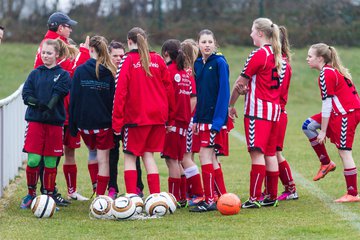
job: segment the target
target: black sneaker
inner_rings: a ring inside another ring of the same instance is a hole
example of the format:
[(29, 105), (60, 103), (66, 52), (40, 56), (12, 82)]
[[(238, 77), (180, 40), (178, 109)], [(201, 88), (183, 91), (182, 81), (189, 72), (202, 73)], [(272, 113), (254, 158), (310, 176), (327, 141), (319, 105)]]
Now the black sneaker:
[(68, 206), (68, 205), (70, 202), (63, 198), (62, 198), (61, 194), (57, 193), (59, 194), (55, 194), (51, 195), (51, 196), (54, 200), (57, 206), (64, 207)]
[(265, 198), (264, 200), (260, 202), (260, 205), (264, 207), (272, 207), (270, 206), (277, 207), (278, 205), (278, 201), (277, 199), (273, 200), (269, 198)]
[(200, 203), (196, 206), (190, 209), (189, 212), (204, 212), (213, 211), (217, 210), (216, 203), (214, 202), (210, 204), (208, 204), (204, 201)]
[(257, 200), (253, 201), (251, 201), (250, 199), (248, 200), (242, 204), (241, 208), (260, 208), (261, 206), (260, 202), (256, 201)]

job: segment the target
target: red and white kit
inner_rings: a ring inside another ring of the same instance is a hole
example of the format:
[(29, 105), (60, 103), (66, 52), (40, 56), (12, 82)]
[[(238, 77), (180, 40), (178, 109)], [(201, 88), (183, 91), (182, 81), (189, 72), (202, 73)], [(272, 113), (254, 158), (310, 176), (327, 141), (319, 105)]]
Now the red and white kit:
[[(248, 57), (241, 75), (249, 80), (249, 90), (245, 97), (244, 111), (245, 119), (244, 119), (248, 150), (260, 150), (266, 155), (271, 156), (275, 155), (276, 149), (276, 144), (270, 144), (276, 142), (276, 134), (278, 130), (278, 123), (281, 111), (280, 101), (281, 87), (281, 79), (275, 67), (275, 61), (273, 51), (271, 45), (266, 45), (253, 51)], [(282, 61), (282, 69), (286, 69), (286, 62)]]
[[(318, 81), (323, 101), (326, 101), (327, 98), (331, 98), (332, 106), (332, 111), (331, 113), (327, 131), (327, 135), (336, 146), (340, 149), (344, 149), (351, 150), (356, 127), (360, 120), (360, 99), (354, 84), (353, 84), (351, 80), (346, 78), (337, 70), (328, 65), (325, 65), (320, 73)], [(321, 115), (310, 117), (315, 120), (321, 122)]]
[(187, 131), (191, 118), (191, 113), (190, 96), (192, 93), (192, 81), (187, 71), (183, 70), (178, 70), (176, 62), (172, 62), (168, 67), (175, 94), (175, 105), (176, 103), (175, 111), (174, 120), (167, 124), (172, 127), (170, 132), (166, 134), (164, 149), (162, 153), (163, 157), (169, 158), (177, 160), (182, 160), (184, 154), (186, 150), (186, 139)]
[[(174, 109), (174, 93), (172, 84), (169, 77), (169, 72), (165, 63), (161, 56), (154, 52), (150, 52), (150, 64), (149, 68), (152, 76), (147, 76), (143, 68), (140, 60), (140, 56), (136, 49), (127, 53), (123, 58), (120, 67), (114, 99), (113, 118), (113, 128), (115, 133), (120, 133), (123, 127), (128, 128), (144, 126), (165, 127), (165, 123), (173, 121)], [(143, 149), (137, 149), (136, 145), (131, 146), (127, 146), (127, 151), (132, 152), (143, 152)], [(132, 131), (128, 131), (127, 139), (132, 142), (130, 138), (132, 138)], [(163, 141), (159, 141), (158, 146), (161, 152), (163, 146)], [(145, 132), (152, 135), (156, 132), (150, 130)], [(162, 137), (165, 138), (165, 130)], [(144, 136), (147, 139), (152, 136)]]

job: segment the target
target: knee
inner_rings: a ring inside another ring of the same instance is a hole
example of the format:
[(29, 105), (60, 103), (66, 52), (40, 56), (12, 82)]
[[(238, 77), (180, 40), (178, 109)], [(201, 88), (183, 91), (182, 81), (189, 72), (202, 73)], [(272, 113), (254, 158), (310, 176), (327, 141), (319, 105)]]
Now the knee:
[(29, 153), (28, 156), (28, 161), (27, 165), (32, 168), (39, 166), (40, 160), (41, 160), (41, 156), (37, 154), (33, 154)]

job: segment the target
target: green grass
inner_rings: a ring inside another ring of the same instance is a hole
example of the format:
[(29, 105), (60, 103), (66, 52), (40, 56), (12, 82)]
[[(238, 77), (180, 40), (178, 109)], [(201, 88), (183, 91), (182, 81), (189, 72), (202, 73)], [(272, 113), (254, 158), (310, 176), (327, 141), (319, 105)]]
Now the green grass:
[(0, 64), (1, 68), (0, 75), (0, 99), (4, 98), (15, 91), (26, 79), (33, 67), (34, 62), (37, 49), (37, 45), (31, 44), (23, 44), (3, 43), (0, 47)]
[[(27, 239), (31, 237), (39, 239), (53, 238), (58, 239), (109, 239), (113, 238), (148, 239), (334, 239), (360, 239), (360, 203), (346, 204), (335, 204), (331, 201), (346, 193), (341, 161), (334, 146), (327, 143), (330, 156), (338, 166), (337, 170), (318, 182), (313, 182), (312, 178), (318, 169), (319, 163), (306, 138), (301, 131), (302, 122), (308, 117), (320, 111), (321, 107), (320, 94), (316, 81), (318, 72), (308, 68), (305, 60), (308, 49), (294, 49), (293, 64), (293, 75), (287, 109), (289, 116), (289, 121), (284, 153), (294, 172), (300, 199), (296, 201), (281, 202), (278, 208), (246, 209), (234, 216), (223, 216), (218, 212), (199, 214), (191, 214), (185, 209), (177, 210), (174, 215), (143, 221), (128, 221), (122, 222), (93, 220), (88, 217), (89, 203), (74, 202), (71, 206), (61, 209), (53, 218), (38, 220), (28, 211), (19, 209), (20, 200), (26, 193), (24, 170), (17, 180), (12, 194), (7, 193), (7, 197), (2, 202), (0, 213), (0, 239)], [(248, 197), (250, 160), (245, 144), (231, 135), (230, 142), (230, 156), (221, 160), (228, 191), (238, 194), (243, 202)], [(10, 66), (18, 62), (9, 58), (1, 59), (2, 66), (6, 65), (6, 74), (1, 71), (1, 86), (7, 85), (4, 76), (13, 76), (12, 80), (23, 79), (17, 83), (22, 82), (33, 62), (36, 45), (12, 45), (9, 47), (25, 55), (20, 58), (24, 62), (21, 69)], [(230, 64), (232, 83), (242, 69), (245, 59), (252, 48), (236, 47), (222, 49)], [(79, 172), (78, 181), (78, 190), (83, 194), (89, 196), (92, 191), (86, 165), (87, 159), (84, 145), (76, 154)], [(359, 81), (360, 73), (356, 60), (360, 53), (360, 49), (339, 48), (344, 63), (352, 72), (354, 82), (360, 87)], [(158, 163), (163, 191), (167, 188), (167, 169), (163, 161), (159, 159)], [(354, 158), (359, 167), (360, 145), (357, 135), (353, 149)], [(60, 166), (57, 181), (61, 192), (65, 193), (65, 180)], [(123, 193), (124, 187), (122, 174), (123, 166), (123, 154), (119, 165), (120, 173), (118, 183)], [(235, 130), (243, 134), (242, 116), (235, 123)], [(243, 97), (237, 103), (238, 113), (242, 112)], [(0, 51), (10, 52), (6, 43), (0, 47)], [(7, 94), (19, 86), (14, 86)], [(17, 57), (15, 53), (7, 55)], [(283, 191), (280, 185), (279, 192)]]

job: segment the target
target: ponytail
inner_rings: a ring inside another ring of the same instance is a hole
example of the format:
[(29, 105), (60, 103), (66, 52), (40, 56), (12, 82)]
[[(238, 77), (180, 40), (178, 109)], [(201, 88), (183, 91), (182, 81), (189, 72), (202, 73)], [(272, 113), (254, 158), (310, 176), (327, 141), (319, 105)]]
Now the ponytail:
[(97, 79), (99, 79), (99, 66), (100, 64), (107, 68), (112, 73), (114, 77), (115, 76), (117, 68), (116, 67), (112, 62), (107, 47), (107, 41), (104, 37), (100, 36), (94, 36), (90, 38), (89, 47), (93, 47), (97, 54), (96, 65), (96, 66), (95, 70)]
[(180, 46), (179, 53), (179, 54), (176, 60), (178, 68), (178, 69), (182, 69), (193, 68), (194, 62), (195, 61), (197, 56), (197, 52), (194, 51), (194, 49), (193, 45), (189, 42), (182, 42)]
[(288, 33), (286, 27), (282, 26), (279, 26), (280, 33), (280, 37), (281, 47), (282, 55), (286, 57), (289, 63), (291, 60), (291, 53), (289, 41), (288, 37)]
[(150, 57), (148, 44), (146, 34), (144, 30), (138, 27), (133, 27), (128, 33), (128, 39), (132, 40), (138, 46), (138, 50), (140, 55), (140, 60), (143, 68), (148, 76), (152, 76), (151, 72), (150, 71)]
[(349, 70), (343, 66), (339, 56), (335, 48), (326, 44), (322, 43), (318, 43), (313, 45), (309, 48), (315, 49), (316, 56), (321, 57), (323, 58), (325, 63), (328, 64), (339, 71), (342, 75), (348, 79), (352, 79), (351, 74)]

